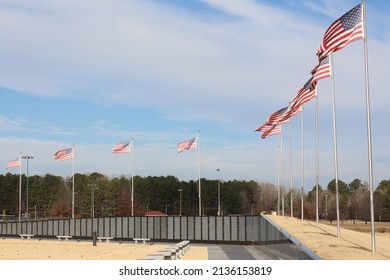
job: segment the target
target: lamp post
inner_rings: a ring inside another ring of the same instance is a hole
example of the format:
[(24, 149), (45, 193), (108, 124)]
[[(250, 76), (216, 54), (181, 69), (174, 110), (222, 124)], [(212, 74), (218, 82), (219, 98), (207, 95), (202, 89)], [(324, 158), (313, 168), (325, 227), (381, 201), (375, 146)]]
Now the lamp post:
[(216, 170), (218, 173), (218, 208), (217, 215), (220, 216), (221, 212), (220, 195), (220, 168), (217, 168)]
[(165, 214), (168, 215), (168, 211), (167, 213), (168, 210), (168, 207), (171, 205), (166, 205), (165, 208)]
[(95, 215), (94, 197), (94, 191), (99, 188), (95, 186), (97, 185), (95, 184), (89, 184), (87, 185), (91, 186), (91, 215), (93, 219)]
[(27, 156), (22, 156), (22, 159), (26, 159), (27, 165), (26, 177), (27, 181), (26, 192), (26, 216), (28, 219), (29, 203), (28, 196), (29, 192), (28, 189), (29, 183), (28, 185), (29, 179), (29, 159), (35, 159), (33, 158), (35, 157), (31, 156), (25, 155)]
[(179, 209), (179, 216), (183, 215), (182, 214), (182, 191), (184, 190), (180, 189), (178, 191), (180, 194), (180, 202), (179, 206), (180, 204)]

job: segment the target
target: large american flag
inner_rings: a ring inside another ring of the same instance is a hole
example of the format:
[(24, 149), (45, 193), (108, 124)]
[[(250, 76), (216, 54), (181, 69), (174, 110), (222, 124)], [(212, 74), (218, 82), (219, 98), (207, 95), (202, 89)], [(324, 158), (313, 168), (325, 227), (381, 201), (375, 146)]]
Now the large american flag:
[(21, 165), (21, 161), (19, 156), (18, 158), (13, 160), (8, 163), (6, 167), (7, 169), (10, 168), (16, 167)]
[(67, 149), (63, 149), (58, 151), (54, 154), (54, 158), (57, 160), (63, 161), (73, 159), (74, 157), (73, 148), (69, 148)]
[(330, 25), (330, 26), (325, 33), (322, 41), (317, 52), (317, 55), (320, 61), (324, 58), (329, 54), (338, 50), (342, 49), (350, 43), (359, 40), (364, 39), (363, 5), (363, 2), (349, 11), (340, 18)]
[(186, 151), (186, 150), (195, 149), (197, 148), (196, 137), (189, 140), (184, 141), (177, 144), (177, 151), (178, 153)]
[(316, 82), (320, 80), (331, 77), (331, 68), (329, 56), (327, 56), (323, 58), (315, 68), (311, 71), (312, 77), (312, 81), (315, 82)]
[(130, 141), (126, 142), (123, 142), (116, 144), (112, 150), (112, 153), (116, 154), (125, 153), (129, 153), (130, 151)]

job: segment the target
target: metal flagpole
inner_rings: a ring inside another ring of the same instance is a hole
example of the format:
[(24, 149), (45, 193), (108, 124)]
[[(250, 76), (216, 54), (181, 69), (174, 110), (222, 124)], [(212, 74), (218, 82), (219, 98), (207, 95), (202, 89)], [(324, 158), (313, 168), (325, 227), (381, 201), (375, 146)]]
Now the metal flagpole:
[(134, 216), (134, 180), (134, 138), (132, 138), (131, 143), (130, 149), (131, 155), (131, 165), (130, 163), (131, 169), (131, 216)]
[(373, 181), (372, 158), (372, 153), (371, 130), (371, 126), (370, 107), (369, 84), (368, 60), (367, 34), (366, 25), (366, 17), (365, 4), (365, 0), (363, 0), (362, 4), (363, 13), (364, 35), (364, 47), (365, 69), (365, 75), (366, 97), (366, 107), (367, 129), (368, 155), (369, 177), (370, 199), (371, 228), (371, 232), (372, 252), (376, 252), (375, 237), (375, 224), (374, 226), (375, 219), (374, 214), (373, 191), (374, 193), (373, 186)]
[(280, 140), (281, 136), (279, 133), (278, 136), (277, 141), (278, 139), (277, 146), (277, 160), (276, 158), (277, 166), (277, 196), (278, 194), (277, 201), (277, 215), (280, 215)]
[(21, 157), (22, 153), (20, 153), (19, 160), (20, 166), (19, 164), (20, 169), (19, 180), (19, 213), (18, 217), (19, 219), (19, 223), (21, 220), (21, 196), (22, 186), (21, 188), (22, 184), (22, 166)]
[[(334, 75), (332, 75), (332, 83), (333, 109), (333, 134), (334, 154), (334, 158), (335, 180), (335, 185), (336, 201), (336, 205), (337, 227), (337, 235), (339, 239), (341, 237), (340, 230), (340, 222), (339, 205), (339, 201), (338, 180), (338, 165), (337, 146), (337, 142), (336, 117), (336, 113), (335, 88)], [(329, 57), (331, 66), (331, 70), (333, 74), (334, 73), (333, 64), (333, 56), (330, 52)]]
[(319, 147), (318, 128), (318, 90), (316, 95), (315, 102), (316, 100), (315, 107), (316, 112), (315, 115), (315, 124), (316, 122), (315, 131), (315, 163), (316, 169), (315, 173), (316, 181), (316, 226), (318, 229), (319, 225), (319, 153)]
[(282, 127), (281, 125), (280, 140), (281, 138), (280, 153), (280, 164), (281, 170), (280, 174), (281, 182), (280, 189), (281, 189), (280, 193), (281, 197), (282, 213), (282, 216), (284, 216), (284, 173), (283, 156), (283, 138), (282, 131)]
[(301, 162), (302, 166), (301, 175), (301, 219), (303, 222), (304, 216), (304, 112), (302, 107), (301, 118)]
[(291, 122), (289, 122), (290, 128), (290, 213), (291, 219), (293, 216), (293, 193), (293, 176), (292, 159), (292, 126)]
[(198, 150), (197, 157), (197, 162), (198, 180), (198, 185), (199, 195), (198, 193), (199, 201), (199, 216), (202, 216), (202, 210), (201, 193), (201, 186), (200, 169), (200, 131), (198, 131), (197, 142), (197, 152)]
[(72, 176), (72, 219), (74, 219), (75, 215), (74, 215), (75, 213), (74, 208), (75, 210), (74, 203), (74, 199), (75, 191), (74, 193), (75, 187), (75, 182), (74, 173), (75, 167), (75, 146), (73, 143), (72, 151), (73, 155), (72, 170), (73, 175)]

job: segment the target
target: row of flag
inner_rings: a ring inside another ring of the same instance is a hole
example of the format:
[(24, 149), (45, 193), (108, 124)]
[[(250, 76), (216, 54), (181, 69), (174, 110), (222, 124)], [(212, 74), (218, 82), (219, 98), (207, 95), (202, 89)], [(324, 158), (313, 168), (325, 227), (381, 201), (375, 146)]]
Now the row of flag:
[(332, 76), (329, 55), (346, 47), (348, 44), (358, 40), (364, 39), (363, 3), (361, 3), (346, 13), (329, 26), (324, 35), (321, 43), (316, 54), (318, 58), (318, 65), (311, 70), (311, 77), (298, 91), (288, 106), (281, 109), (271, 114), (268, 118), (265, 123), (258, 127), (255, 131), (259, 132), (263, 132), (262, 137), (263, 139), (281, 132), (281, 125), (288, 122), (290, 118), (302, 111), (302, 105), (311, 100), (317, 96), (317, 82), (321, 80)]
[[(70, 148), (58, 150), (54, 155), (54, 160), (64, 161), (74, 159), (74, 147)], [(181, 142), (177, 144), (177, 151), (178, 153), (197, 148), (197, 139), (195, 136), (194, 138)], [(112, 153), (115, 154), (130, 153), (132, 150), (131, 140), (126, 142), (122, 142), (115, 144), (112, 150)], [(19, 157), (9, 162), (6, 167), (7, 169), (10, 168), (21, 166), (21, 155)]]

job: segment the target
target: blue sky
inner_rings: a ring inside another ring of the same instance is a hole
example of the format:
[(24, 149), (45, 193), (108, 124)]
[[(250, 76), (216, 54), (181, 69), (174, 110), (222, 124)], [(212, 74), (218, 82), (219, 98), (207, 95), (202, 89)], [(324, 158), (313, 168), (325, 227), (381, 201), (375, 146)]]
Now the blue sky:
[[(200, 130), (201, 177), (218, 179), (217, 167), (223, 180), (239, 179), (276, 183), (276, 137), (263, 139), (254, 131), (273, 112), (287, 105), (297, 91), (309, 78), (309, 72), (317, 63), (316, 52), (325, 30), (331, 23), (360, 2), (356, 1), (257, 1), (253, 0), (153, 1), (98, 0), (92, 1), (30, 1), (0, 0), (0, 142), (2, 149), (0, 160), (4, 166), (3, 173), (18, 172), (17, 168), (6, 170), (5, 165), (20, 154), (35, 156), (29, 168), (29, 174), (71, 176), (71, 162), (56, 162), (53, 156), (56, 151), (75, 145), (75, 171), (81, 173), (100, 172), (109, 176), (129, 175), (128, 155), (112, 155), (111, 150), (116, 143), (134, 138), (135, 175), (144, 176), (174, 175), (181, 180), (196, 179), (196, 151), (177, 154), (176, 143), (195, 137)], [(348, 183), (357, 178), (368, 181), (367, 142), (364, 79), (363, 40), (351, 44), (334, 55), (339, 173), (339, 178)], [(386, 85), (390, 66), (387, 58), (390, 42), (389, 2), (368, 0), (367, 8), (374, 184), (390, 177), (388, 171), (390, 156), (386, 114), (390, 102)], [(325, 186), (334, 177), (331, 80), (319, 81), (320, 185)], [(313, 101), (304, 105), (305, 189), (310, 190), (315, 184), (314, 155), (315, 106)], [(291, 119), (294, 187), (301, 186), (301, 119), (299, 115)], [(289, 187), (290, 126), (285, 124), (283, 131), (284, 184)]]

